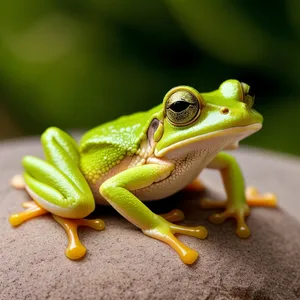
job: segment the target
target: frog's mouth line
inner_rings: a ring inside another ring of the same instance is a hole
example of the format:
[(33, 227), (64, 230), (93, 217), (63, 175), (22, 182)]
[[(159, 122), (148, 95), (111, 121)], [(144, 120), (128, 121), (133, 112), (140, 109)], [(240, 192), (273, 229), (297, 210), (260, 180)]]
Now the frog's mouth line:
[(262, 124), (260, 123), (255, 123), (250, 125), (244, 126), (234, 127), (213, 132), (205, 134), (190, 138), (186, 140), (178, 142), (160, 150), (155, 149), (155, 156), (158, 157), (162, 157), (166, 154), (174, 150), (182, 148), (195, 143), (201, 142), (206, 140), (210, 140), (217, 137), (232, 136), (236, 135), (237, 137), (237, 142), (241, 140), (254, 133), (262, 128)]

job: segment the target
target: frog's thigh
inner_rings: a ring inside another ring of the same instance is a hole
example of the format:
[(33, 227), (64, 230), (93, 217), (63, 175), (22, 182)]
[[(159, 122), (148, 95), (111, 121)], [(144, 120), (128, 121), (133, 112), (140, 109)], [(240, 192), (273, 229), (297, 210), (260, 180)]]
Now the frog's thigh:
[(42, 142), (46, 158), (46, 161), (36, 157), (30, 156), (25, 156), (22, 163), (25, 169), (24, 178), (26, 185), (26, 189), (33, 199), (42, 207), (48, 211), (56, 215), (67, 218), (83, 218), (90, 214), (95, 209), (95, 202), (91, 191), (84, 177), (78, 168), (79, 158), (76, 143), (71, 137), (62, 131), (56, 128), (49, 128), (42, 136)]

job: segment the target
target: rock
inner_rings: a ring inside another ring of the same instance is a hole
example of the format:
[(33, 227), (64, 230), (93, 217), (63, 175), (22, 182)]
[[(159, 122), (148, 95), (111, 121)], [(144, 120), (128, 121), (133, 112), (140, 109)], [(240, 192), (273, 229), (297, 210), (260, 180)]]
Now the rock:
[[(23, 155), (30, 154), (41, 156), (42, 152), (38, 139), (29, 138), (2, 142), (0, 147), (0, 299), (171, 299), (296, 299), (300, 299), (300, 205), (299, 196), (300, 160), (266, 151), (243, 148), (234, 152), (243, 169), (248, 184), (257, 186), (262, 192), (271, 191), (278, 195), (279, 208), (254, 208), (247, 222), (253, 234), (249, 239), (243, 240), (235, 237), (234, 222), (228, 221), (220, 226), (210, 224), (206, 218), (212, 213), (201, 210), (198, 205), (200, 194), (182, 192), (168, 199), (150, 204), (153, 211), (161, 213), (178, 207), (183, 209), (186, 215), (185, 223), (189, 225), (206, 225), (209, 231), (209, 236), (205, 241), (185, 236), (179, 238), (187, 244), (198, 251), (200, 255), (196, 263), (191, 266), (184, 265), (175, 252), (167, 245), (144, 235), (131, 224), (120, 216), (111, 208), (98, 208), (95, 214), (105, 220), (106, 230), (99, 232), (85, 227), (78, 232), (88, 251), (85, 257), (79, 261), (70, 261), (63, 253), (68, 242), (64, 230), (48, 215), (31, 220), (13, 229), (8, 222), (8, 216), (12, 213), (22, 211), (21, 203), (29, 198), (24, 191), (11, 188), (9, 182), (13, 175), (22, 171), (20, 160)], [(216, 171), (205, 171), (202, 177), (211, 191), (219, 197), (223, 197), (221, 181)]]

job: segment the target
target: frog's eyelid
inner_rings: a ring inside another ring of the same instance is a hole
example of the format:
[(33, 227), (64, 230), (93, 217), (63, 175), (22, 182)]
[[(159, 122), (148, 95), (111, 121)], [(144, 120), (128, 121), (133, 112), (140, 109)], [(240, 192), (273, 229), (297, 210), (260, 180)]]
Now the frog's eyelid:
[(182, 98), (180, 98), (181, 101), (188, 102), (186, 99)]

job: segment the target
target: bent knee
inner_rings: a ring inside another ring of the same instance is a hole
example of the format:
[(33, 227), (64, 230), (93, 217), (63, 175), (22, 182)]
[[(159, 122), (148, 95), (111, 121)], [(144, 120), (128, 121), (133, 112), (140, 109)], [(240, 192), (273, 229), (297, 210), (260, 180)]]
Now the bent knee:
[(80, 199), (80, 201), (75, 202), (70, 209), (69, 215), (70, 214), (69, 218), (73, 218), (78, 219), (84, 218), (91, 214), (95, 209), (95, 203), (94, 199)]
[[(65, 207), (65, 213), (69, 214), (68, 215), (68, 218), (72, 218), (79, 219), (86, 217), (90, 214), (95, 210), (95, 201), (93, 196), (92, 195), (87, 195), (83, 193), (78, 193), (76, 197), (70, 195), (66, 198), (65, 199), (67, 205)], [(64, 216), (60, 215), (60, 216), (65, 217), (67, 216)]]

